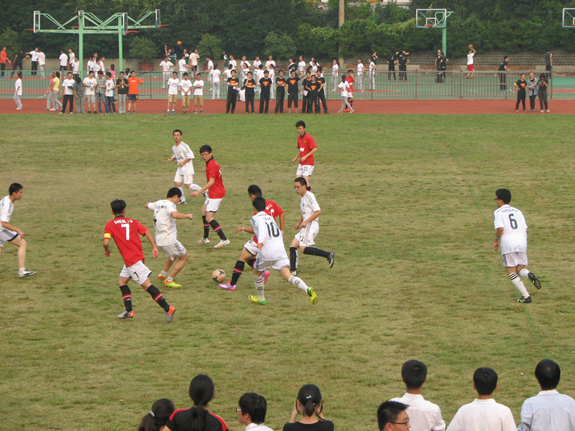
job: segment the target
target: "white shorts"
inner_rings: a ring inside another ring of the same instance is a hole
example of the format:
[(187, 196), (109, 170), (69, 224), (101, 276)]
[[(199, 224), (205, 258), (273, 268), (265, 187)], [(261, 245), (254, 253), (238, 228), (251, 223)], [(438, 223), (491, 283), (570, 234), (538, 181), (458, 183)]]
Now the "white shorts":
[(279, 271), (285, 267), (289, 267), (290, 265), (289, 259), (286, 258), (274, 261), (264, 261), (260, 260), (260, 255), (256, 256), (256, 261), (254, 264), (254, 268), (258, 271), (262, 271), (262, 272), (271, 267), (273, 269)]
[(177, 182), (182, 183), (188, 185), (193, 184), (193, 174), (189, 175), (180, 173), (179, 169), (175, 174), (174, 181), (175, 182)]
[(244, 248), (251, 254), (254, 256), (257, 256), (259, 251), (259, 250), (256, 243), (251, 239), (249, 241), (244, 244)]
[(207, 198), (205, 202), (206, 206), (206, 211), (209, 212), (217, 212), (221, 203), (223, 199), (215, 199)]
[(3, 243), (5, 242), (9, 242), (15, 239), (18, 235), (18, 233), (9, 230), (5, 228), (0, 228), (0, 247), (3, 247)]
[(506, 254), (502, 254), (502, 262), (505, 267), (515, 267), (520, 265), (523, 266), (528, 266), (528, 260), (526, 252), (513, 252)]
[(142, 261), (138, 261), (133, 265), (129, 267), (124, 266), (120, 274), (120, 277), (128, 278), (132, 278), (135, 282), (141, 285), (145, 282), (152, 273), (145, 265)]
[(178, 241), (176, 241), (176, 243), (164, 246), (159, 246), (158, 244), (158, 249), (160, 249), (163, 253), (167, 254), (170, 259), (174, 260), (174, 258), (179, 257), (180, 257), (186, 254), (187, 252), (186, 248)]
[(312, 174), (314, 169), (314, 165), (304, 165), (298, 164), (297, 172), (296, 173), (296, 177), (307, 176), (305, 177), (310, 177)]
[(295, 238), (299, 241), (299, 245), (304, 247), (316, 245), (315, 244), (314, 240), (319, 232), (319, 223), (315, 220), (310, 223), (297, 234), (296, 233)]

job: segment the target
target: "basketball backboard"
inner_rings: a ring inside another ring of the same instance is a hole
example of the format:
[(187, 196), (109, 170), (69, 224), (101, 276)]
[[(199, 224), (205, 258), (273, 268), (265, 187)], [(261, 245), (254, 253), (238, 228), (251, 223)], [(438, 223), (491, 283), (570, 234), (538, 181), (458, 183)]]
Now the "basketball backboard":
[(444, 9), (416, 9), (416, 28), (425, 29), (435, 28), (438, 29), (442, 29), (446, 28), (447, 22), (447, 18), (452, 13)]

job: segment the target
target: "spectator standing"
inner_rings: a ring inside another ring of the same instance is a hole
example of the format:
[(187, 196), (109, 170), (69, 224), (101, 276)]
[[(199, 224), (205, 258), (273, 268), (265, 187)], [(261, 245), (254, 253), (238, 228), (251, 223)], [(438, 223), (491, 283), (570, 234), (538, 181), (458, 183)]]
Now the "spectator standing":
[(391, 80), (391, 76), (393, 72), (393, 75), (394, 81), (397, 81), (395, 69), (395, 66), (397, 63), (396, 53), (391, 53), (389, 57), (388, 58), (388, 81)]
[(68, 57), (65, 53), (64, 50), (61, 50), (61, 53), (59, 57), (59, 70), (62, 71), (66, 71), (68, 66), (68, 61), (69, 63)]
[(19, 49), (14, 58), (12, 70), (11, 77), (13, 77), (15, 72), (19, 69), (21, 73), (23, 69), (23, 64), (26, 58), (26, 54), (21, 50), (23, 49)]
[(179, 74), (179, 78), (180, 80), (183, 79), (183, 73), (187, 72), (191, 69), (193, 69), (191, 67), (187, 65), (187, 58), (184, 56), (182, 56), (178, 62)]
[[(106, 79), (103, 74), (102, 70), (99, 70), (96, 80), (97, 80), (96, 95), (96, 101), (98, 108), (99, 113), (103, 112), (108, 113), (106, 102), (105, 94), (106, 86)], [(102, 110), (102, 105), (104, 106), (104, 110)]]
[(516, 112), (520, 112), (518, 110), (520, 102), (522, 103), (523, 108), (523, 112), (525, 111), (526, 89), (527, 83), (525, 80), (525, 73), (522, 73), (519, 80), (514, 83), (514, 85), (517, 89), (517, 91)]
[(332, 80), (333, 90), (335, 91), (338, 87), (338, 79), (339, 64), (338, 60), (334, 58), (333, 60), (332, 69)]
[(378, 425), (379, 431), (400, 431), (409, 430), (411, 427), (410, 422), (410, 418), (407, 413), (408, 406), (402, 403), (389, 400), (391, 401), (386, 401), (380, 405), (377, 412)]
[(348, 100), (348, 92), (349, 84), (346, 80), (346, 75), (342, 75), (342, 80), (340, 84), (337, 86), (340, 88), (341, 92), (342, 104), (341, 109), (337, 113), (341, 113), (345, 112), (347, 106), (347, 110), (351, 113), (353, 113), (353, 109), (349, 103)]
[(79, 68), (80, 64), (78, 59), (75, 57), (73, 57), (70, 63), (70, 66), (72, 70), (74, 79), (79, 78)]
[(357, 87), (358, 91), (363, 91), (363, 79), (364, 65), (362, 59), (358, 59), (357, 62)]
[(83, 83), (87, 105), (88, 105), (88, 113), (92, 113), (96, 114), (95, 92), (98, 84), (93, 71), (90, 71), (88, 77), (84, 78)]
[(168, 56), (165, 56), (164, 60), (160, 63), (160, 68), (161, 68), (163, 72), (162, 77), (163, 75), (162, 84), (162, 89), (165, 89), (165, 87), (167, 83), (170, 78), (172, 69), (174, 69), (174, 64), (170, 61)]
[(323, 108), (325, 114), (329, 114), (326, 101), (325, 89), (326, 85), (326, 81), (322, 73), (322, 67), (320, 66), (316, 74), (316, 78), (319, 85), (318, 94), (318, 109), (320, 101)]
[(264, 77), (259, 80), (259, 84), (261, 89), (260, 99), (259, 112), (261, 114), (265, 112), (266, 114), (268, 113), (270, 96), (270, 90), (272, 85), (272, 81), (269, 77), (269, 71), (265, 69), (264, 73)]
[(106, 106), (106, 110), (108, 114), (116, 114), (115, 102), (114, 95), (114, 91), (116, 87), (114, 80), (110, 71), (106, 72), (106, 81), (105, 86)]
[(123, 71), (120, 71), (119, 77), (116, 81), (116, 87), (118, 91), (118, 110), (120, 114), (126, 114), (126, 103), (128, 92), (128, 88), (129, 84), (127, 80)]
[(211, 71), (212, 93), (212, 100), (221, 98), (220, 97), (221, 81), (221, 72), (218, 68), (217, 64), (214, 64), (213, 70)]
[(548, 49), (545, 55), (545, 60), (547, 81), (550, 82), (552, 78), (553, 59), (553, 55), (551, 49)]
[(74, 93), (74, 96), (76, 104), (76, 114), (85, 114), (84, 105), (84, 89), (82, 81), (79, 77), (73, 77), (74, 83), (73, 89)]
[(16, 110), (22, 110), (23, 106), (21, 102), (21, 97), (23, 93), (22, 86), (22, 72), (17, 72), (16, 74), (15, 87), (14, 96), (13, 98), (16, 104), (17, 105)]
[(507, 91), (506, 74), (509, 70), (508, 63), (509, 65), (509, 56), (505, 55), (503, 60), (500, 64), (498, 70), (499, 74), (500, 88), (501, 91)]
[(195, 49), (190, 55), (191, 70), (197, 72), (198, 70), (198, 62), (200, 57), (198, 51), (198, 49)]
[(306, 63), (303, 56), (299, 56), (298, 68), (299, 74), (299, 78), (302, 78), (305, 74)]
[(535, 112), (535, 101), (537, 97), (538, 93), (538, 78), (536, 78), (534, 72), (530, 72), (529, 74), (529, 78), (527, 82), (528, 95), (530, 100), (530, 104), (531, 112)]
[(66, 108), (67, 104), (69, 103), (69, 110), (70, 114), (73, 114), (74, 100), (74, 87), (75, 83), (72, 72), (68, 72), (66, 78), (62, 82), (62, 87), (61, 92), (64, 96), (62, 109), (60, 113), (64, 115)]
[(227, 92), (226, 109), (226, 113), (234, 114), (235, 110), (239, 88), (239, 82), (236, 71), (230, 68), (231, 77), (227, 79)]
[(542, 114), (545, 110), (548, 114), (550, 112), (548, 108), (547, 92), (548, 84), (545, 74), (541, 73), (538, 84), (538, 93), (540, 104), (541, 112)]
[[(169, 113), (175, 114), (175, 108), (177, 101), (178, 89), (180, 81), (176, 72), (172, 72), (172, 77), (168, 81), (168, 99), (167, 114), (171, 114)], [(183, 72), (186, 73), (188, 72)]]
[(370, 57), (370, 60), (374, 62), (376, 65), (377, 63), (377, 59), (379, 58), (376, 51), (374, 51)]
[(0, 60), (1, 78), (4, 79), (5, 77), (5, 73), (6, 65), (7, 63), (11, 63), (11, 61), (8, 57), (7, 51), (7, 47), (5, 45), (2, 50), (1, 52), (0, 50)]
[(199, 114), (203, 114), (203, 108), (204, 104), (203, 97), (204, 82), (202, 78), (201, 73), (197, 73), (196, 78), (193, 84), (194, 92), (194, 107), (195, 109), (194, 114), (198, 114), (198, 108), (198, 106), (200, 110)]
[(45, 109), (46, 110), (55, 110), (53, 109), (52, 108), (53, 104), (52, 103), (52, 98), (50, 97), (52, 90), (54, 82), (54, 74), (50, 72), (49, 77), (50, 82), (49, 86), (46, 91), (45, 94), (47, 97), (47, 105)]
[(308, 87), (311, 80), (311, 73), (312, 72), (308, 71), (305, 74), (304, 79), (303, 77), (301, 85), (302, 95), (302, 113), (306, 113), (308, 109), (309, 99), (309, 91)]
[[(139, 85), (144, 84), (142, 80), (136, 76), (136, 72), (132, 70), (131, 75), (128, 79), (128, 108), (127, 113), (136, 113), (136, 108), (138, 97), (138, 92), (139, 94), (138, 87)], [(132, 102), (133, 104), (133, 111), (132, 108)]]
[(284, 77), (284, 73), (281, 69), (278, 74), (279, 75), (276, 79), (276, 84), (277, 88), (276, 93), (276, 100), (275, 113), (282, 113), (283, 115), (285, 95), (286, 81)]
[(400, 81), (407, 82), (407, 66), (410, 60), (406, 57), (410, 54), (404, 50), (403, 50), (398, 53), (399, 73), (399, 77)]
[[(186, 72), (184, 76), (182, 81), (180, 81), (180, 86), (182, 98), (182, 113), (186, 114), (190, 105), (190, 96), (192, 88), (192, 82), (189, 78), (189, 74)], [(185, 197), (183, 197), (183, 202), (185, 202)]]
[(369, 69), (369, 76), (368, 89), (371, 90), (375, 90), (376, 66), (377, 67), (375, 62), (374, 62), (372, 58), (370, 58)]
[(446, 78), (446, 64), (448, 60), (441, 49), (439, 49), (435, 60), (437, 69), (437, 77), (436, 82), (439, 83), (444, 83)]
[(296, 73), (296, 70), (292, 70), (290, 73), (290, 77), (287, 81), (287, 85), (288, 101), (287, 105), (288, 109), (288, 113), (291, 113), (291, 107), (293, 102), (295, 108), (295, 112), (297, 115), (298, 106), (299, 90), (298, 85), (299, 79)]
[(68, 63), (70, 66), (70, 70), (72, 70), (72, 61), (77, 58), (76, 57), (74, 52), (70, 47), (68, 55)]
[(38, 64), (40, 75), (40, 76), (43, 80), (45, 77), (45, 71), (46, 57), (44, 52), (40, 49), (39, 48), (38, 57)]
[(34, 50), (28, 53), (31, 59), (31, 76), (35, 76), (37, 75), (38, 65), (38, 55), (39, 49), (36, 47)]
[[(299, 392), (289, 422), (283, 426), (283, 431), (304, 431), (308, 430), (325, 431), (334, 431), (334, 426), (333, 422), (326, 420), (323, 415), (323, 407), (322, 396), (319, 388), (315, 385), (311, 384), (307, 384), (302, 387)], [(300, 413), (302, 417), (299, 421), (297, 420)]]
[(267, 408), (267, 403), (264, 397), (256, 393), (246, 393), (239, 399), (238, 420), (241, 424), (246, 425), (245, 431), (273, 431), (272, 429), (264, 425)]
[(166, 431), (166, 424), (172, 414), (175, 410), (175, 407), (172, 401), (168, 399), (158, 399), (153, 405), (151, 410), (143, 417), (139, 426), (138, 431)]
[[(243, 84), (245, 88), (245, 107), (246, 113), (254, 113), (254, 105), (255, 93), (256, 83), (253, 77), (252, 72), (248, 72), (247, 77)], [(251, 105), (251, 111), (249, 110)]]
[(62, 108), (62, 104), (60, 103), (58, 99), (58, 94), (59, 96), (61, 85), (60, 74), (59, 70), (54, 73), (53, 83), (50, 95), (53, 107), (51, 110), (56, 111), (56, 110), (60, 110)]

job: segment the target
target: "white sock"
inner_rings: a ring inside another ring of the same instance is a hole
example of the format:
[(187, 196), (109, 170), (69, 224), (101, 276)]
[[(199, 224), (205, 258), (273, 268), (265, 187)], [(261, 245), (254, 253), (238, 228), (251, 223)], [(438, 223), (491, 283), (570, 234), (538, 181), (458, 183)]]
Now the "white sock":
[(196, 184), (192, 184), (188, 186), (189, 189), (193, 191), (201, 190), (201, 186), (200, 186)]
[(180, 202), (186, 202), (185, 194), (184, 191), (183, 187), (178, 187), (178, 188), (180, 191), (182, 193)]
[(23, 275), (25, 273), (26, 269), (23, 267), (24, 268), (19, 268), (19, 275)]
[(263, 301), (265, 299), (264, 290), (264, 280), (263, 275), (259, 276), (254, 276), (255, 286), (258, 296), (259, 299)]
[(291, 276), (288, 281), (290, 283), (307, 293), (308, 286), (306, 284), (302, 279), (296, 276)]
[(522, 296), (526, 298), (530, 296), (521, 279), (517, 274), (518, 273), (514, 272), (508, 275), (511, 281), (517, 289), (522, 295)]
[(168, 273), (164, 271), (161, 271), (161, 276), (166, 277), (168, 276)]
[(167, 281), (170, 282), (172, 282), (174, 279), (171, 277), (167, 277)]
[(526, 268), (524, 268), (519, 271), (519, 274), (521, 277), (528, 278), (528, 275), (530, 271)]

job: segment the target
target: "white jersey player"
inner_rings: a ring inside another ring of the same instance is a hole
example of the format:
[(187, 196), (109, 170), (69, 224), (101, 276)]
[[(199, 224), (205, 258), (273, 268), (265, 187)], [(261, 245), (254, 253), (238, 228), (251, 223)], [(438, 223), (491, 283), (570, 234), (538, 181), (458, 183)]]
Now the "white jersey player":
[[(145, 207), (154, 212), (155, 240), (159, 249), (167, 255), (166, 260), (161, 273), (158, 277), (159, 281), (164, 281), (164, 285), (168, 287), (182, 287), (175, 282), (175, 278), (184, 266), (188, 259), (188, 254), (186, 249), (177, 239), (176, 219), (182, 219), (186, 218), (192, 221), (193, 215), (180, 213), (176, 209), (176, 205), (180, 200), (182, 195), (179, 188), (174, 187), (169, 190), (166, 199), (151, 203), (147, 203)], [(176, 261), (171, 272), (167, 274), (175, 260)]]
[(264, 271), (270, 267), (280, 272), (286, 281), (307, 293), (313, 305), (318, 303), (318, 298), (313, 288), (307, 286), (305, 282), (298, 277), (290, 274), (289, 267), (289, 261), (284, 247), (282, 232), (275, 222), (273, 217), (269, 215), (265, 212), (266, 206), (266, 200), (262, 197), (256, 197), (253, 201), (253, 206), (257, 213), (250, 219), (253, 229), (258, 241), (258, 246), (259, 251), (254, 264), (254, 277), (257, 296), (249, 296), (248, 299), (252, 302), (263, 305), (266, 304), (264, 292)]
[(298, 251), (304, 254), (307, 254), (324, 257), (328, 260), (331, 269), (334, 264), (334, 251), (325, 251), (311, 246), (315, 245), (314, 240), (319, 231), (319, 217), (321, 210), (313, 192), (307, 190), (307, 184), (306, 179), (302, 177), (296, 178), (294, 187), (297, 194), (301, 195), (300, 207), (302, 215), (295, 227), (296, 230), (301, 229), (295, 236), (290, 245), (290, 270), (293, 275), (297, 275)]
[(169, 163), (176, 161), (179, 166), (175, 175), (174, 182), (175, 187), (179, 188), (182, 194), (181, 197), (181, 204), (187, 204), (182, 184), (193, 191), (202, 189), (199, 185), (193, 183), (194, 170), (193, 165), (194, 154), (188, 145), (182, 142), (182, 136), (183, 134), (181, 130), (174, 130), (173, 135), (175, 143), (172, 147), (172, 156), (168, 160)]
[(521, 277), (525, 277), (529, 279), (537, 289), (541, 289), (541, 284), (538, 278), (525, 267), (528, 265), (527, 250), (527, 225), (524, 217), (521, 211), (509, 205), (511, 198), (511, 192), (507, 189), (497, 189), (495, 202), (496, 201), (498, 209), (494, 211), (494, 227), (496, 231), (495, 237), (494, 250), (501, 248), (502, 258), (502, 262), (508, 273), (510, 280), (523, 296), (516, 302), (527, 303), (532, 302), (530, 295), (524, 285)]

